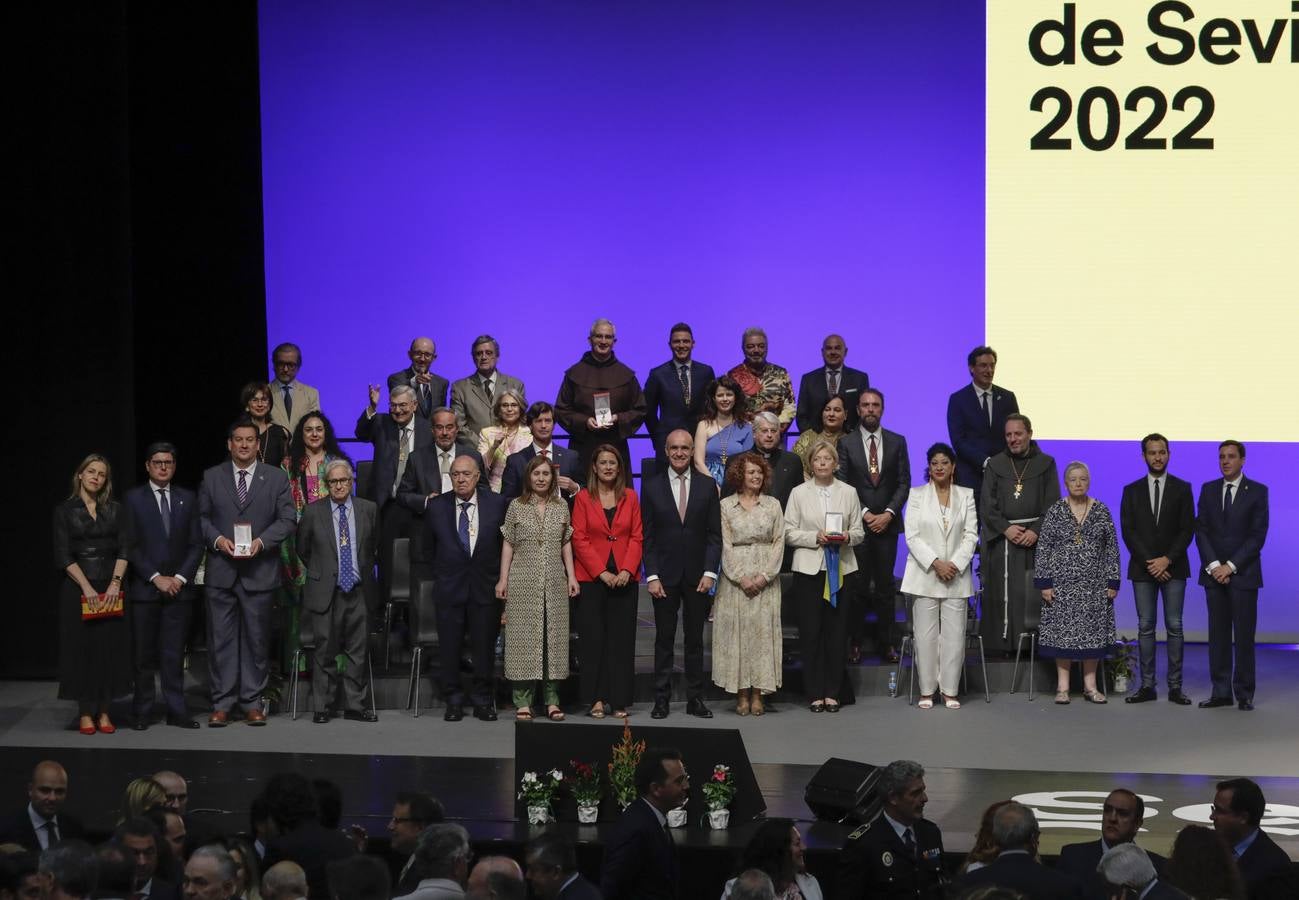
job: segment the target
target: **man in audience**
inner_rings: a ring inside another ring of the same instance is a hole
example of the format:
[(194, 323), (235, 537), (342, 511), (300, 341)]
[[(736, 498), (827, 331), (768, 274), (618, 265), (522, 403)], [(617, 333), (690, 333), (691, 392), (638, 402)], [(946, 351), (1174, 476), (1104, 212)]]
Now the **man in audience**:
[(390, 890), (391, 884), (388, 869), (379, 858), (358, 854), (346, 858), (331, 861), (326, 868), (331, 900), (388, 900), (392, 895)]
[(920, 900), (940, 900), (949, 881), (942, 864), (943, 845), (941, 832), (937, 825), (922, 817), (927, 799), (923, 767), (914, 761), (898, 760), (890, 763), (881, 771), (877, 789), (884, 802), (880, 815), (850, 833), (841, 853), (837, 896), (850, 900), (866, 898), (916, 898)]
[(148, 818), (138, 817), (126, 821), (119, 825), (114, 833), (114, 842), (120, 845), (125, 852), (129, 853), (134, 863), (134, 878), (128, 888), (133, 900), (176, 900), (179, 896), (179, 886), (157, 876), (160, 853), (160, 836), (152, 821)]
[(177, 461), (176, 448), (168, 442), (155, 442), (145, 450), (146, 482), (125, 492), (124, 507), (132, 525), (133, 541), (128, 550), (130, 583), (132, 647), (134, 670), (133, 729), (144, 730), (149, 726), (155, 698), (154, 672), (160, 675), (167, 724), (192, 730), (201, 727), (185, 708), (183, 658), (193, 605), (193, 583), (203, 548), (197, 497), (192, 491), (173, 484)]
[(400, 386), (410, 387), (414, 393), (415, 410), (422, 418), (428, 419), (433, 409), (447, 404), (448, 380), (429, 371), (431, 364), (437, 357), (435, 345), (428, 337), (420, 337), (413, 340), (407, 353), (412, 365), (388, 376), (387, 385), (390, 392)]
[(1130, 555), (1128, 570), (1138, 611), (1141, 687), (1124, 701), (1131, 704), (1157, 700), (1155, 638), (1159, 596), (1163, 595), (1166, 632), (1168, 700), (1181, 706), (1192, 703), (1182, 690), (1183, 654), (1183, 611), (1186, 582), (1190, 572), (1187, 551), (1194, 534), (1195, 512), (1190, 484), (1167, 473), (1170, 445), (1165, 437), (1155, 432), (1142, 439), (1142, 450), (1148, 473), (1124, 487), (1120, 507), (1121, 533)]
[(44, 900), (44, 887), (43, 880), (39, 872), (37, 854), (26, 851), (0, 855), (0, 898), (7, 900)]
[(1255, 638), (1258, 592), (1263, 585), (1261, 552), (1267, 536), (1269, 516), (1268, 486), (1243, 476), (1246, 447), (1238, 441), (1228, 439), (1219, 445), (1219, 467), (1223, 477), (1203, 484), (1199, 497), (1196, 540), (1201, 566), (1198, 582), (1205, 588), (1208, 611), (1209, 653), (1212, 696), (1199, 704), (1203, 709), (1231, 705), (1234, 697), (1240, 711), (1252, 711), (1255, 688)]
[(409, 894), (399, 896), (399, 900), (457, 900), (465, 896), (464, 890), (468, 877), (471, 854), (468, 832), (460, 825), (452, 823), (438, 823), (429, 826), (420, 836), (415, 853), (415, 869), (420, 879), (416, 890)]
[(290, 434), (294, 433), (298, 423), (308, 412), (321, 410), (318, 390), (297, 380), (302, 360), (300, 348), (296, 344), (282, 343), (273, 350), (272, 357), (274, 380), (271, 384), (271, 422), (285, 428)]
[(1172, 886), (1158, 881), (1156, 867), (1148, 853), (1130, 842), (1112, 847), (1106, 851), (1098, 863), (1095, 872), (1100, 888), (1099, 898), (1109, 898), (1117, 892), (1131, 891), (1120, 896), (1129, 896), (1143, 900), (1189, 900), (1184, 893)]
[(0, 828), (0, 843), (15, 843), (34, 853), (39, 853), (63, 840), (81, 838), (85, 832), (79, 820), (62, 813), (67, 798), (68, 786), (68, 774), (58, 762), (47, 760), (38, 763), (34, 768), (28, 786), (28, 804), (19, 812), (9, 817)]
[(861, 392), (858, 402), (859, 424), (855, 431), (843, 437), (838, 444), (838, 477), (856, 490), (862, 507), (866, 539), (855, 549), (858, 571), (848, 576), (850, 595), (856, 598), (848, 623), (851, 663), (860, 661), (864, 606), (873, 610), (877, 616), (876, 648), (883, 662), (898, 660), (893, 635), (896, 618), (896, 586), (895, 571), (899, 536), (902, 531), (902, 515), (910, 489), (910, 468), (906, 439), (900, 434), (881, 428), (885, 397), (877, 388), (867, 388)]
[(155, 773), (150, 777), (163, 788), (166, 798), (166, 807), (182, 816), (186, 816), (188, 800), (188, 784), (185, 778), (178, 773), (168, 770), (161, 770)]
[(606, 842), (600, 889), (606, 900), (667, 900), (680, 895), (680, 869), (675, 844), (666, 823), (667, 812), (685, 804), (690, 784), (680, 752), (665, 748), (649, 748), (644, 751), (635, 771), (634, 782), (638, 798), (625, 809)]
[[(1072, 876), (1083, 885), (1085, 895), (1103, 900), (1105, 896), (1104, 886), (1097, 874), (1097, 866), (1106, 851), (1123, 844), (1134, 842), (1144, 820), (1144, 802), (1138, 794), (1122, 787), (1110, 792), (1103, 804), (1101, 836), (1098, 840), (1068, 844), (1062, 847), (1056, 868)], [(1157, 871), (1163, 867), (1164, 858), (1150, 853)]]
[(442, 804), (430, 795), (420, 792), (399, 792), (395, 797), (392, 815), (387, 827), (389, 835), (391, 851), (401, 864), (394, 893), (398, 895), (410, 893), (416, 888), (419, 879), (415, 871), (415, 851), (420, 834), (429, 825), (443, 821), (445, 816)]
[(716, 581), (721, 555), (721, 531), (720, 506), (715, 482), (699, 473), (693, 465), (693, 439), (689, 433), (679, 428), (666, 436), (667, 469), (653, 473), (642, 485), (641, 502), (644, 542), (643, 560), (648, 590), (653, 601), (655, 624), (655, 701), (651, 716), (657, 720), (668, 717), (678, 613), (680, 609), (683, 618), (685, 671), (687, 686), (687, 714), (703, 718), (713, 717), (703, 700), (704, 683), (703, 629), (712, 606), (709, 592)]
[[(779, 501), (783, 510), (794, 487), (804, 482), (805, 478), (801, 458), (780, 446), (782, 438), (779, 419), (772, 412), (760, 412), (753, 419), (754, 451), (760, 455), (770, 464), (772, 471), (771, 483), (767, 493)], [(723, 484), (721, 491), (722, 498), (735, 492), (729, 482)]]
[(769, 411), (776, 415), (779, 421), (782, 435), (787, 431), (795, 416), (795, 399), (791, 381), (786, 369), (767, 362), (768, 340), (764, 329), (753, 327), (744, 330), (742, 337), (742, 349), (745, 360), (726, 373), (739, 384), (748, 402), (750, 417), (761, 411)]
[[(281, 584), (279, 544), (296, 528), (296, 514), (287, 477), (279, 467), (258, 463), (258, 430), (247, 417), (232, 424), (228, 431), (229, 460), (205, 470), (199, 494), (200, 524), (208, 549), (204, 582), (207, 613), (209, 669), (213, 709), (208, 722), (209, 727), (226, 727), (236, 704), (243, 708), (248, 725), (266, 725), (261, 700), (267, 681), (273, 591)], [(251, 537), (250, 546), (235, 543)], [(248, 535), (239, 534), (246, 526)]]
[(167, 808), (176, 815), (166, 817), (163, 833), (164, 838), (175, 848), (176, 858), (181, 861), (184, 857), (184, 848), (201, 846), (214, 840), (218, 833), (212, 823), (188, 812), (188, 783), (182, 775), (173, 771), (162, 770), (153, 774), (152, 778), (165, 790)]
[(525, 420), (533, 436), (533, 443), (507, 457), (502, 479), (501, 496), (510, 500), (522, 495), (523, 475), (528, 463), (538, 455), (545, 455), (558, 469), (558, 486), (562, 497), (569, 501), (581, 487), (585, 479), (585, 473), (581, 471), (578, 453), (566, 447), (562, 447), (553, 442), (553, 431), (555, 423), (553, 406), (545, 401), (536, 401), (527, 408)]
[(1041, 606), (1040, 593), (1032, 588), (1036, 544), (1046, 509), (1060, 497), (1060, 481), (1054, 459), (1040, 450), (1032, 438), (1031, 421), (1020, 413), (1011, 413), (1005, 419), (1005, 450), (991, 458), (984, 473), (980, 506), (983, 586), (980, 628), (987, 650), (1007, 655), (1015, 650), (1019, 636), (1025, 632), (1028, 605)]
[(184, 900), (234, 900), (237, 880), (237, 867), (235, 861), (225, 849), (218, 845), (205, 845), (195, 850), (185, 865), (182, 892)]
[(271, 866), (262, 877), (260, 891), (262, 900), (306, 900), (308, 891), (305, 872), (298, 864), (289, 860), (284, 860)]
[(137, 895), (134, 890), (136, 867), (131, 857), (119, 844), (109, 841), (98, 846), (95, 851), (97, 866), (96, 888), (93, 895), (96, 900), (130, 900)]
[(471, 352), (476, 370), (473, 375), (453, 382), (451, 389), (451, 405), (458, 426), (467, 441), (476, 446), (482, 430), (493, 423), (492, 406), (502, 390), (513, 390), (526, 399), (523, 381), (498, 371), (500, 351), (498, 342), (490, 335), (484, 334), (474, 339)]
[(948, 430), (952, 446), (957, 454), (956, 483), (973, 489), (976, 501), (980, 500), (984, 470), (991, 458), (1004, 451), (1004, 427), (1007, 416), (1020, 410), (1014, 393), (993, 383), (998, 354), (990, 347), (980, 345), (969, 352), (966, 362), (973, 382), (950, 395), (947, 411)]
[[(44, 900), (84, 900), (92, 895), (97, 886), (98, 862), (93, 847), (79, 839), (66, 839), (57, 845), (41, 851), (39, 859), (39, 872), (45, 884)], [(208, 900), (208, 898), (193, 898), (193, 900)]]
[(1080, 900), (1083, 896), (1079, 882), (1065, 873), (1048, 868), (1037, 860), (1040, 832), (1033, 809), (1013, 801), (996, 810), (993, 819), (993, 842), (998, 851), (997, 857), (985, 867), (966, 873), (959, 882), (961, 888), (994, 885), (1019, 891), (1036, 900)]
[(743, 872), (735, 879), (730, 892), (730, 900), (775, 900), (774, 884), (767, 873), (759, 869), (748, 869)]
[(160, 831), (162, 838), (167, 844), (171, 854), (178, 865), (183, 865), (186, 855), (188, 828), (183, 817), (170, 809), (164, 808), (155, 808), (146, 814)]
[(1221, 836), (1236, 858), (1242, 877), (1251, 893), (1275, 873), (1290, 867), (1289, 857), (1260, 827), (1266, 808), (1266, 801), (1259, 785), (1248, 778), (1235, 778), (1218, 782), (1210, 814), (1215, 831)]
[(801, 432), (812, 430), (820, 431), (822, 427), (821, 416), (822, 407), (833, 396), (842, 396), (846, 415), (844, 426), (847, 431), (856, 429), (859, 418), (858, 404), (861, 392), (870, 387), (868, 373), (844, 365), (847, 349), (843, 337), (832, 333), (824, 339), (821, 350), (824, 365), (802, 375), (797, 399), (796, 421)]
[(527, 889), (522, 870), (516, 861), (506, 856), (495, 855), (483, 857), (475, 864), (467, 880), (466, 891), (466, 900), (526, 900)]
[(575, 848), (572, 842), (564, 836), (552, 831), (546, 831), (529, 843), (525, 854), (526, 876), (538, 900), (602, 900), (597, 887), (578, 872)]
[(666, 462), (665, 449), (666, 436), (673, 430), (682, 429), (693, 435), (702, 413), (707, 386), (716, 378), (712, 367), (693, 360), (692, 354), (695, 343), (691, 327), (687, 323), (679, 322), (671, 327), (669, 341), (672, 358), (651, 370), (645, 384), (644, 392), (647, 411), (645, 422), (659, 466)]
[(297, 862), (306, 873), (309, 899), (326, 900), (329, 896), (326, 868), (328, 861), (349, 857), (356, 851), (354, 845), (342, 832), (325, 828), (320, 822), (317, 798), (309, 780), (298, 772), (287, 772), (271, 776), (263, 794), (273, 827), (274, 837), (268, 842), (264, 862), (268, 866), (285, 859)]

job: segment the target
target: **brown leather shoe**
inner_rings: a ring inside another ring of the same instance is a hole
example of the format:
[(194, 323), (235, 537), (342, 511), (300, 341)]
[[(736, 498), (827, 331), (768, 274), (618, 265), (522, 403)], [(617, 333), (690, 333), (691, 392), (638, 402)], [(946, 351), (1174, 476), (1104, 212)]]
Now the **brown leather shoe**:
[(215, 711), (210, 714), (208, 721), (208, 727), (213, 728), (218, 728), (225, 727), (229, 724), (228, 714), (223, 711)]
[(257, 726), (263, 726), (267, 724), (266, 714), (259, 709), (253, 709), (246, 712), (245, 720), (248, 725)]

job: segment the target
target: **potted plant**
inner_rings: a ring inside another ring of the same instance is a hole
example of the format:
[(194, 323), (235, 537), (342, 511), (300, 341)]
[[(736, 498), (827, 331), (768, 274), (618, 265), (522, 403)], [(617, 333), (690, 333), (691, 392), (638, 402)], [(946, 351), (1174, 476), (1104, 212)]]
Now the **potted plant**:
[(1126, 693), (1132, 680), (1136, 674), (1136, 643), (1124, 637), (1119, 637), (1109, 657), (1105, 661), (1106, 671), (1113, 693)]
[(518, 799), (524, 800), (527, 808), (527, 816), (529, 824), (542, 825), (552, 820), (551, 810), (554, 798), (563, 781), (562, 773), (557, 770), (539, 773), (531, 771), (525, 772), (521, 780)]
[(702, 787), (708, 809), (708, 817), (711, 828), (724, 829), (729, 825), (729, 804), (736, 794), (736, 786), (729, 766), (718, 764), (713, 768), (710, 778)]
[(594, 764), (573, 759), (569, 762), (570, 774), (568, 779), (571, 791), (577, 806), (579, 823), (590, 824), (597, 822), (602, 791), (599, 774)]
[(630, 724), (625, 721), (621, 741), (612, 747), (612, 758), (608, 765), (610, 788), (621, 809), (626, 809), (636, 798), (635, 771), (646, 745), (644, 740), (632, 742)]

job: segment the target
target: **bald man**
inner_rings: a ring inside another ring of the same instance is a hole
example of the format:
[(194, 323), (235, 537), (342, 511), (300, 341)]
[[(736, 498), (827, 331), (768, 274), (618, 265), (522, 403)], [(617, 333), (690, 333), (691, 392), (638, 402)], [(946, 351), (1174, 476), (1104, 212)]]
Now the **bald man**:
[(35, 765), (28, 787), (29, 802), (23, 810), (7, 818), (0, 827), (0, 843), (15, 843), (34, 853), (39, 853), (62, 840), (83, 837), (84, 829), (78, 820), (62, 813), (68, 790), (68, 775), (58, 762), (46, 760)]
[(518, 863), (511, 858), (503, 856), (488, 856), (481, 859), (474, 867), (469, 876), (465, 894), (466, 900), (523, 900), (527, 892), (522, 870)]
[(285, 860), (273, 864), (262, 877), (260, 889), (262, 900), (302, 900), (307, 897), (308, 888), (305, 872), (296, 862)]
[(425, 419), (430, 418), (433, 409), (447, 405), (448, 380), (430, 371), (430, 366), (437, 357), (436, 346), (429, 337), (417, 337), (412, 342), (407, 353), (412, 365), (388, 376), (387, 383), (389, 390), (402, 385), (410, 386), (416, 392), (417, 412)]

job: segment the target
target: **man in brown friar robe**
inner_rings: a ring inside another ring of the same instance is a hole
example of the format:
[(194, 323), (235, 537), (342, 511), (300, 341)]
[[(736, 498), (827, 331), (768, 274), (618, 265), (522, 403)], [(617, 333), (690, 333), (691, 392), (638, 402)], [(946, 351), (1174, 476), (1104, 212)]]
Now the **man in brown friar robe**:
[(987, 652), (1010, 652), (1015, 650), (1018, 635), (1025, 631), (1026, 619), (1036, 624), (1040, 616), (1041, 595), (1033, 586), (1035, 550), (1043, 516), (1050, 505), (1061, 497), (1056, 462), (1033, 442), (1029, 418), (1016, 413), (1008, 416), (1005, 425), (1006, 450), (990, 459), (984, 473), (980, 507), (983, 569), (983, 590), (980, 630)]

